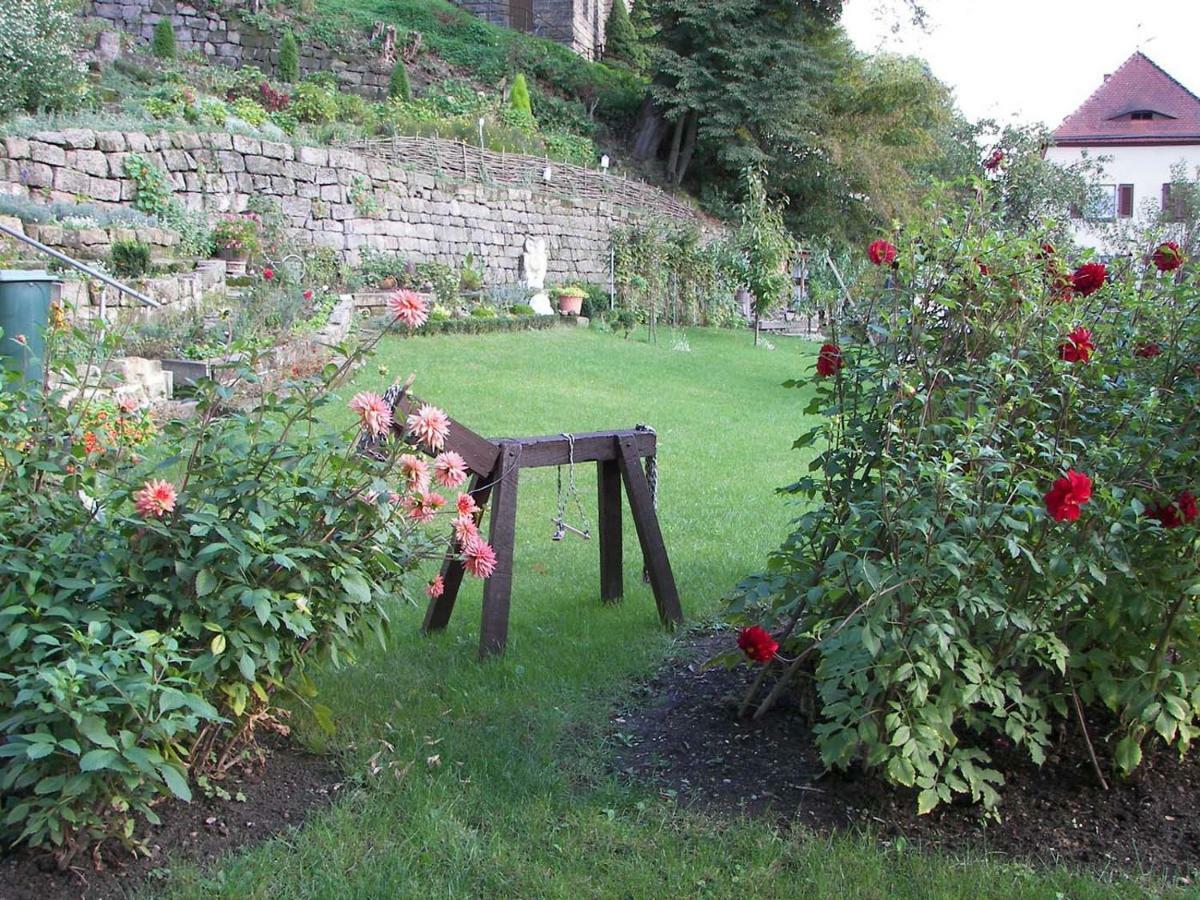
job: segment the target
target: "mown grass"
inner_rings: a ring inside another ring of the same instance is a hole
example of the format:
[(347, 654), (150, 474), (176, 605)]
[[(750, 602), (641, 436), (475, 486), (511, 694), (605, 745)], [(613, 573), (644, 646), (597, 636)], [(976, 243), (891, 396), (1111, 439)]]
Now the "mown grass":
[[(509, 652), (501, 660), (477, 663), (479, 583), (465, 593), (448, 631), (427, 639), (418, 633), (422, 609), (396, 609), (390, 649), (367, 648), (357, 665), (319, 677), (324, 701), (336, 710), (338, 731), (328, 742), (301, 722), (301, 735), (340, 756), (352, 786), (345, 797), (295, 832), (228, 859), (210, 870), (182, 869), (156, 891), (171, 896), (368, 898), (415, 897), (1104, 897), (1154, 893), (1153, 881), (1105, 881), (1053, 869), (882, 848), (865, 837), (824, 838), (758, 821), (722, 821), (678, 808), (645, 785), (625, 783), (611, 773), (607, 720), (635, 682), (649, 675), (671, 651), (673, 637), (660, 631), (648, 589), (641, 583), (633, 529), (626, 527), (626, 599), (607, 609), (597, 601), (596, 546), (577, 540), (550, 542), (554, 470), (522, 474)], [(790, 509), (772, 490), (793, 478), (805, 460), (789, 446), (804, 426), (806, 391), (782, 389), (781, 381), (812, 371), (812, 346), (780, 340), (775, 351), (754, 350), (747, 334), (691, 331), (689, 353), (592, 332), (558, 330), (535, 333), (391, 341), (379, 353), (391, 374), (384, 379), (369, 365), (345, 394), (417, 372), (417, 392), (488, 436), (540, 434), (652, 424), (661, 441), (661, 518), (687, 615), (692, 622), (716, 616), (722, 595), (742, 576), (756, 569), (784, 533)], [(577, 472), (585, 510), (594, 526), (594, 470)]]

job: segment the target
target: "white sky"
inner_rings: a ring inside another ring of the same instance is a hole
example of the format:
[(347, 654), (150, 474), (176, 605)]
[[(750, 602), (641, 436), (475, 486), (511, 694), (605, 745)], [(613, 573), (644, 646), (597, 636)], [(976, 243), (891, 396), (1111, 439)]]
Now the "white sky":
[[(846, 0), (841, 22), (860, 50), (871, 52), (882, 49), (926, 58), (935, 76), (954, 89), (959, 107), (971, 120), (991, 116), (1001, 122), (1042, 122), (1053, 128), (1084, 101), (1109, 74), (1138, 48), (1194, 93), (1200, 94), (1200, 0), (1176, 0), (1165, 5), (1141, 0), (922, 0), (928, 15), (928, 34), (909, 25), (896, 0)], [(906, 23), (897, 34), (891, 30), (898, 17)]]

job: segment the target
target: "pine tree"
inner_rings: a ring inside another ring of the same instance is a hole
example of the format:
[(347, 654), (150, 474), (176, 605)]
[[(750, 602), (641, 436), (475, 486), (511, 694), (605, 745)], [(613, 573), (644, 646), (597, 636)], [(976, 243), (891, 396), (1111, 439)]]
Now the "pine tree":
[(623, 63), (632, 67), (639, 67), (645, 59), (637, 35), (623, 0), (614, 0), (605, 27), (604, 61)]
[(411, 100), (411, 89), (405, 65), (403, 60), (397, 59), (391, 74), (388, 97), (392, 99), (407, 101)]
[(640, 41), (645, 42), (656, 33), (657, 28), (650, 14), (647, 4), (647, 0), (633, 0), (629, 13), (629, 17), (635, 32)]
[(284, 35), (280, 45), (278, 65), (280, 80), (286, 83), (295, 83), (299, 78), (299, 48), (294, 34), (289, 30)]
[(155, 26), (152, 39), (152, 54), (159, 59), (170, 60), (176, 57), (176, 40), (171, 21), (168, 16), (161, 16)]
[(532, 111), (530, 95), (524, 73), (518, 73), (514, 79), (510, 94), (510, 104), (513, 109), (532, 118)]

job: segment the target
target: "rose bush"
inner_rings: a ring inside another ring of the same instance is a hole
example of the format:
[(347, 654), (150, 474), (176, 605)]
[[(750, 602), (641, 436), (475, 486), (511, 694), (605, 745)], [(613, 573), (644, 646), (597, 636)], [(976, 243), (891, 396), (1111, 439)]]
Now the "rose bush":
[[(278, 697), (285, 693), (323, 728), (332, 728), (332, 712), (315, 701), (305, 662), (316, 653), (336, 664), (354, 658), (365, 636), (386, 640), (389, 611), (396, 601), (424, 593), (414, 574), (420, 560), (441, 555), (446, 542), (430, 540), (423, 527), (446, 501), (432, 489), (424, 462), (413, 478), (400, 464), (444, 434), (441, 410), (423, 406), (419, 434), (409, 428), (407, 442), (390, 437), (391, 412), (377, 395), (356, 395), (352, 408), (361, 415), (354, 429), (339, 431), (327, 426), (325, 410), (336, 399), (335, 388), (367, 350), (345, 347), (346, 363), (291, 382), (246, 411), (228, 403), (236, 385), (202, 384), (196, 418), (166, 423), (156, 438), (139, 446), (94, 437), (94, 393), (78, 391), (72, 401), (10, 385), (0, 393), (0, 734), (0, 833), (5, 841), (52, 848), (63, 865), (91, 842), (107, 837), (134, 841), (137, 816), (155, 821), (153, 803), (165, 794), (188, 798), (193, 774), (217, 778), (238, 761), (256, 758), (255, 730), (286, 728)], [(489, 575), (495, 559), (476, 531), (472, 498), (460, 494), (454, 511), (471, 519), (456, 530), (470, 572)], [(440, 487), (458, 487), (467, 476), (460, 457), (443, 453), (433, 465)], [(352, 450), (357, 433), (389, 435), (368, 454)]]
[[(1164, 269), (1147, 255), (1107, 271), (1099, 262), (1079, 265), (1065, 294), (1061, 274), (1072, 270), (1041, 237), (1005, 234), (981, 182), (969, 191), (930, 199), (927, 221), (899, 234), (895, 269), (877, 270), (833, 338), (840, 366), (831, 366), (824, 348), (814, 374), (791, 384), (816, 391), (808, 411), (826, 415), (796, 446), (820, 448), (808, 474), (786, 490), (811, 501), (764, 574), (748, 580), (731, 601), (735, 618), (771, 628), (781, 655), (762, 669), (742, 707), (762, 715), (785, 690), (812, 693), (818, 749), (831, 768), (861, 764), (897, 784), (915, 788), (922, 813), (962, 793), (990, 808), (999, 802), (1003, 779), (988, 750), (1003, 741), (1040, 764), (1055, 733), (1103, 778), (1109, 767), (1126, 776), (1138, 767), (1147, 742), (1161, 742), (1185, 753), (1200, 730), (1200, 573), (1197, 566), (1197, 420), (1200, 413), (1200, 290), (1188, 265)], [(1084, 709), (1105, 709), (1103, 731), (1089, 734)]]

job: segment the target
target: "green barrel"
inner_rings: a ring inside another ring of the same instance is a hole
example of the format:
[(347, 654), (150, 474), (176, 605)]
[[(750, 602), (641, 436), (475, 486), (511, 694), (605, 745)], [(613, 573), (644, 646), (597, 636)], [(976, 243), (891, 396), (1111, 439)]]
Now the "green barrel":
[(44, 370), (45, 334), (54, 287), (62, 278), (43, 271), (0, 270), (0, 365), (6, 369), (18, 371), (25, 382), (41, 386)]

